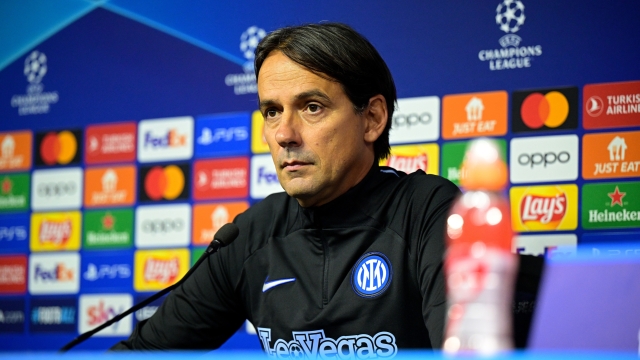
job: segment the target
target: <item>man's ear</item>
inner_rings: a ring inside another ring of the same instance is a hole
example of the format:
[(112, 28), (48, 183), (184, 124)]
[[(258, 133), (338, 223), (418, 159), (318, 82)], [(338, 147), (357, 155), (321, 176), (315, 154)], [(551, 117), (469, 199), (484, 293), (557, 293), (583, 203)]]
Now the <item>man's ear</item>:
[(387, 124), (388, 111), (386, 101), (384, 95), (378, 94), (369, 99), (369, 105), (364, 109), (363, 115), (365, 122), (364, 140), (369, 143), (375, 142), (383, 132)]

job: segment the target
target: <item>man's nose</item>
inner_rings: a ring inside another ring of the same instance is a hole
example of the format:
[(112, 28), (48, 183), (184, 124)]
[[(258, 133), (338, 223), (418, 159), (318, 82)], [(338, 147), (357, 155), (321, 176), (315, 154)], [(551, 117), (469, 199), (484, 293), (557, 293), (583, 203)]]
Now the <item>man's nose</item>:
[(301, 122), (298, 116), (293, 112), (284, 112), (283, 114), (277, 130), (275, 134), (276, 140), (281, 147), (296, 147), (301, 145), (300, 128)]

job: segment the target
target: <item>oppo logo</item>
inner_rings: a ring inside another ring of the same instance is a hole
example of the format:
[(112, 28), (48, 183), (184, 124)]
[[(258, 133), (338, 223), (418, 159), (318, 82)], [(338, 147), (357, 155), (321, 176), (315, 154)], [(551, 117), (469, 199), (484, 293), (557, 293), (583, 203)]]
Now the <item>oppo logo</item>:
[(180, 231), (184, 229), (184, 223), (182, 219), (159, 219), (157, 220), (146, 220), (142, 222), (142, 231), (150, 233), (165, 233), (175, 231)]
[(56, 183), (52, 183), (40, 184), (37, 187), (37, 191), (38, 195), (43, 196), (59, 196), (74, 195), (77, 190), (77, 186), (75, 182), (60, 182)]
[(419, 125), (426, 125), (430, 123), (432, 119), (431, 114), (426, 112), (424, 112), (419, 114), (415, 113), (403, 114), (398, 114), (393, 116), (393, 124), (398, 127), (402, 127), (405, 126), (409, 127)]
[(530, 154), (522, 153), (518, 158), (518, 162), (520, 165), (533, 167), (539, 165), (543, 165), (546, 169), (546, 166), (551, 164), (558, 163), (564, 164), (569, 162), (572, 156), (566, 151), (562, 151), (558, 153), (553, 152), (541, 153), (534, 153)]

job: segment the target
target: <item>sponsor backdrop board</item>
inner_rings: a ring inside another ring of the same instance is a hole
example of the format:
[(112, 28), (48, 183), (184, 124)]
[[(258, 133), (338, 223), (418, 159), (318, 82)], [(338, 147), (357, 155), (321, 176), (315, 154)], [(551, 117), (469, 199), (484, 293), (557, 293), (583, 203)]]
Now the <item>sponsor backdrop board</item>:
[[(265, 34), (285, 24), (328, 21), (348, 22), (374, 44), (392, 71), (399, 97), (390, 135), (392, 157), (380, 163), (408, 172), (420, 170), (460, 183), (460, 166), (468, 141), (483, 135), (497, 139), (510, 168), (509, 184), (515, 252), (543, 256), (572, 256), (580, 244), (607, 255), (599, 243), (640, 237), (640, 84), (639, 49), (629, 45), (640, 32), (638, 1), (570, 3), (547, 0), (490, 0), (478, 2), (415, 2), (377, 4), (356, 0), (348, 7), (336, 0), (278, 8), (274, 16), (262, 17), (262, 1), (245, 0), (242, 7), (202, 0), (188, 2), (96, 1), (70, 0), (53, 11), (47, 0), (7, 0), (0, 17), (8, 36), (0, 36), (0, 308), (5, 319), (0, 324), (1, 350), (56, 350), (80, 332), (95, 326), (146, 295), (177, 280), (200, 255), (218, 228), (271, 193), (282, 191), (264, 135), (252, 62), (255, 45)], [(77, 349), (105, 349), (129, 334), (136, 323), (156, 311), (159, 301)], [(223, 348), (260, 348), (254, 329), (244, 325)], [(637, 249), (621, 247), (616, 254), (637, 253)]]

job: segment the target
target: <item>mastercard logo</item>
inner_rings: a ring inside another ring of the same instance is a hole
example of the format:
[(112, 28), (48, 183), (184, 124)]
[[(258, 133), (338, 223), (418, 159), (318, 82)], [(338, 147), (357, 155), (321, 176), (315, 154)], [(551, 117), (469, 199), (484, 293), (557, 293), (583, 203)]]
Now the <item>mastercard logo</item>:
[(545, 125), (551, 128), (556, 128), (564, 123), (569, 113), (569, 104), (565, 96), (561, 93), (557, 91), (553, 91), (544, 95), (540, 93), (533, 93), (526, 97), (521, 108), (521, 114), (523, 122), (530, 128), (537, 129)]
[(512, 100), (512, 130), (515, 132), (521, 132), (541, 130), (556, 130), (573, 129), (577, 128), (578, 119), (577, 116), (578, 91), (577, 87), (567, 87), (569, 88), (543, 89), (531, 91), (518, 91), (513, 93)]
[(189, 174), (188, 164), (177, 165), (155, 166), (141, 168), (141, 190), (140, 194), (141, 200), (153, 201), (186, 199), (188, 194), (188, 183), (187, 174)]
[(43, 134), (38, 134), (40, 139), (39, 144), (39, 152), (38, 152), (40, 163), (46, 165), (65, 165), (79, 161), (78, 142), (79, 144), (79, 135), (75, 132), (66, 130), (58, 132), (50, 132)]

